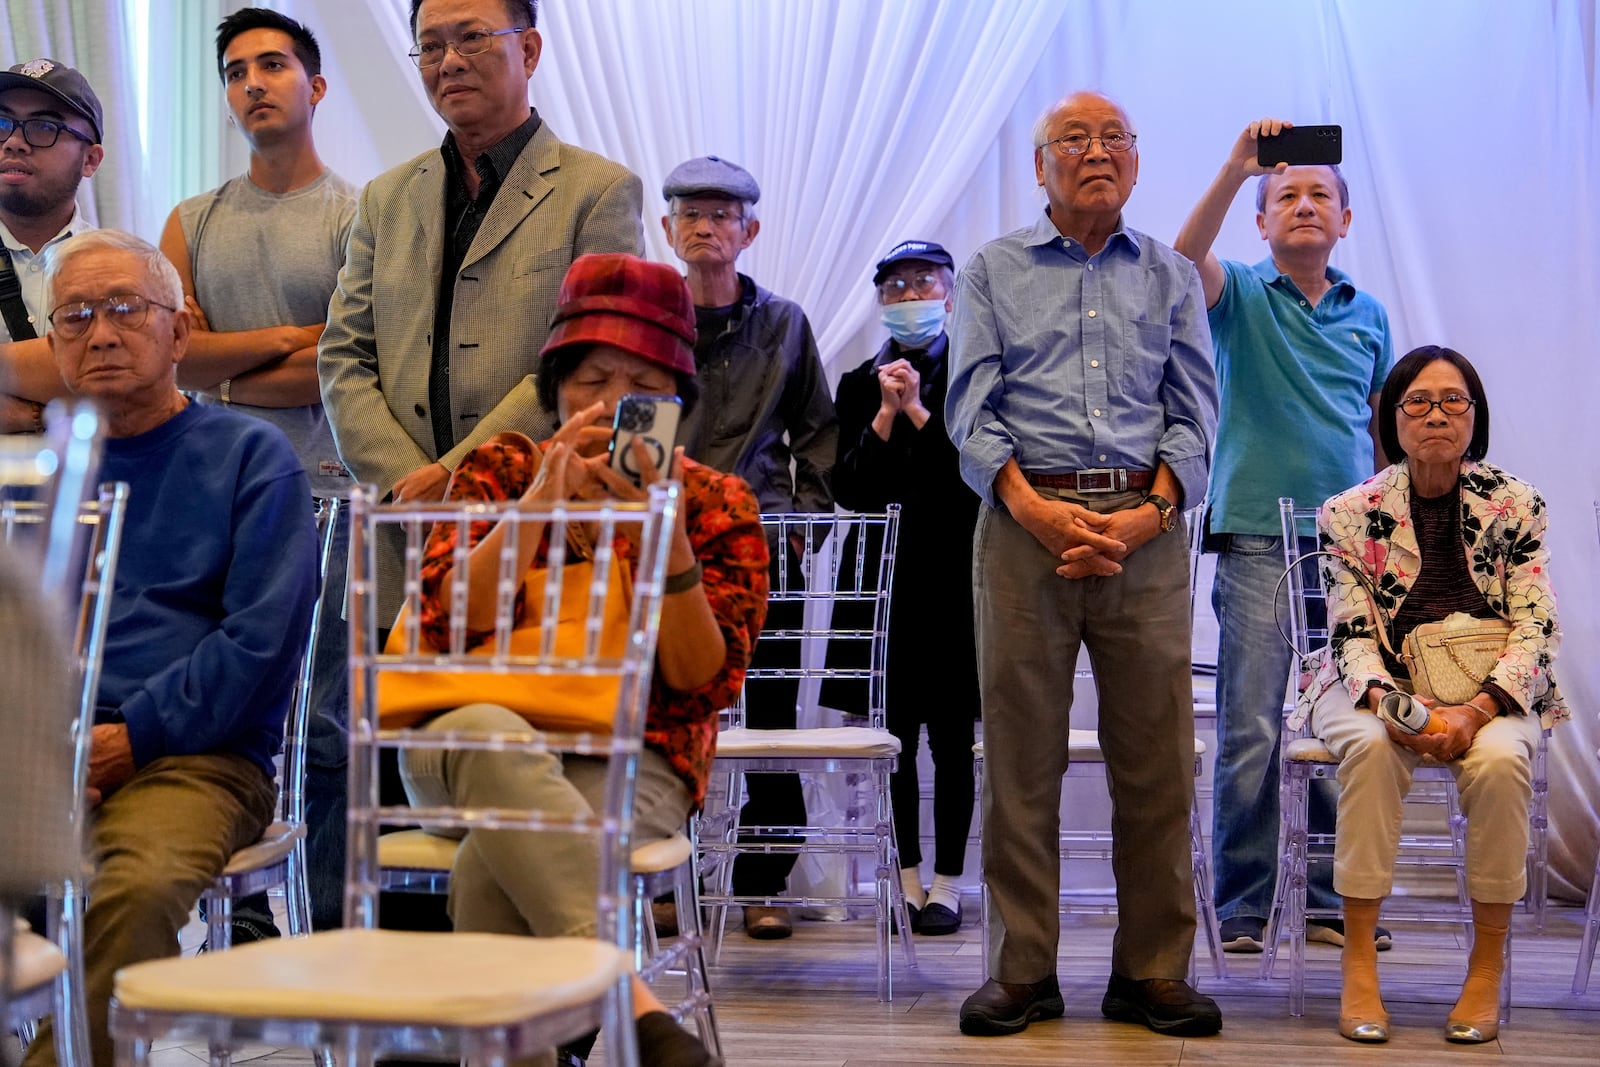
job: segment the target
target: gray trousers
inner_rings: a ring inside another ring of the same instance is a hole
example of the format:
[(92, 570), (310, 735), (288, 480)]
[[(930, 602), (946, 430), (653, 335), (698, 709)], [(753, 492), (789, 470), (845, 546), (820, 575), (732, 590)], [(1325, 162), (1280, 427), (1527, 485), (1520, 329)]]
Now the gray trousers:
[[(1159, 535), (1126, 559), (1121, 575), (1071, 580), (1055, 575), (1057, 560), (1003, 509), (984, 508), (976, 528), (973, 578), (985, 749), (982, 804), (984, 873), (991, 903), (989, 976), (1003, 982), (1035, 982), (1055, 973), (1059, 936), (1059, 814), (1076, 664), (1081, 646), (1087, 646), (1100, 698), (1099, 731), (1112, 803), (1113, 859), (1119, 918), (1112, 954), (1112, 971), (1134, 980), (1186, 977), (1196, 926), (1188, 822), (1193, 793), (1193, 722), (1187, 546), (1180, 532)], [(1102, 514), (1135, 505), (1142, 493), (1117, 493), (1080, 498), (1041, 489), (1040, 494), (1074, 501)]]

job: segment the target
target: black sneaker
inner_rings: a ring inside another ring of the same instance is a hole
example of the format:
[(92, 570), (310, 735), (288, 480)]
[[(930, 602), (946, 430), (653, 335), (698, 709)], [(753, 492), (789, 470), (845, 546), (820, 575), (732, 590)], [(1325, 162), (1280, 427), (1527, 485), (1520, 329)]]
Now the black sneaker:
[[(1306, 921), (1306, 941), (1324, 943), (1342, 948), (1345, 943), (1345, 929), (1343, 919), (1325, 918)], [(1375, 929), (1374, 942), (1376, 951), (1386, 951), (1392, 948), (1393, 940), (1391, 933), (1388, 929), (1379, 925)]]
[[(230, 946), (235, 947), (245, 944), (281, 937), (281, 933), (271, 921), (263, 922), (255, 918), (232, 918), (230, 925)], [(208, 952), (210, 943), (203, 940), (197, 950), (197, 954)]]
[(1263, 952), (1265, 920), (1252, 916), (1239, 916), (1221, 921), (1220, 935), (1223, 952), (1231, 953), (1258, 953)]

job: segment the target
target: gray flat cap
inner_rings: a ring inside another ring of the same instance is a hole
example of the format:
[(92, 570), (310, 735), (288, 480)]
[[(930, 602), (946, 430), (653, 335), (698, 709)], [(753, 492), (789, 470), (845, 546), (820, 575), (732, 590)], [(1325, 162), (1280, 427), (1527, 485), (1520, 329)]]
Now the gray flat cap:
[(670, 172), (663, 185), (663, 196), (669, 200), (676, 197), (708, 195), (721, 196), (747, 203), (759, 202), (760, 191), (755, 179), (742, 167), (716, 156), (704, 156), (689, 160), (679, 165)]

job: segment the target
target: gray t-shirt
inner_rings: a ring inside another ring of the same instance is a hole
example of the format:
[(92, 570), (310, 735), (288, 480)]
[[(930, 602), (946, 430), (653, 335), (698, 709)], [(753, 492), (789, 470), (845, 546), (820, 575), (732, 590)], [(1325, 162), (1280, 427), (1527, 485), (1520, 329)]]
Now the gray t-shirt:
[[(189, 250), (196, 298), (212, 329), (225, 333), (283, 325), (311, 325), (323, 322), (344, 258), (346, 242), (355, 213), (358, 188), (328, 170), (310, 184), (286, 194), (267, 193), (241, 174), (210, 192), (182, 201), (176, 210)], [(275, 424), (288, 436), (310, 479), (313, 491), (318, 496), (348, 496), (352, 481), (339, 456), (321, 403), (293, 408), (271, 408), (234, 404), (236, 408)]]

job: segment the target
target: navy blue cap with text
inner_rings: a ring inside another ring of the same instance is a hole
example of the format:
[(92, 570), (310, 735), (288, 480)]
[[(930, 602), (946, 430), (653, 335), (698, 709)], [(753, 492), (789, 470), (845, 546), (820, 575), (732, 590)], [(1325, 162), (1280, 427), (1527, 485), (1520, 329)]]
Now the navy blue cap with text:
[(873, 281), (874, 286), (880, 284), (893, 264), (906, 260), (919, 260), (954, 269), (954, 261), (948, 252), (938, 243), (916, 240), (909, 240), (898, 245), (877, 263)]

